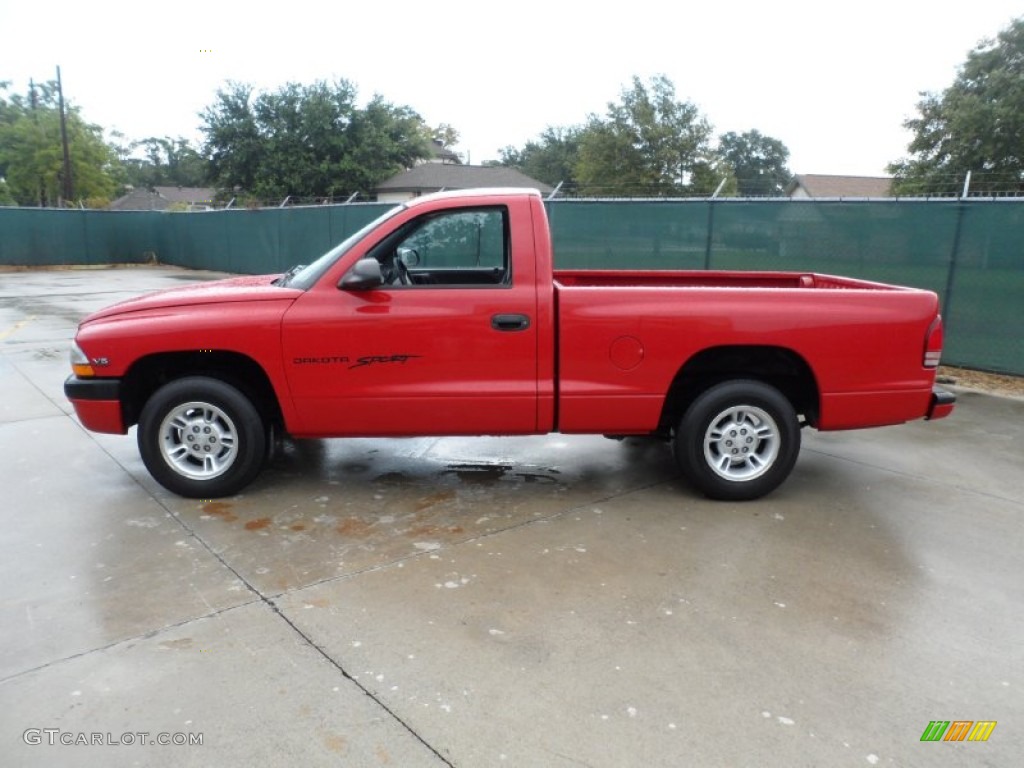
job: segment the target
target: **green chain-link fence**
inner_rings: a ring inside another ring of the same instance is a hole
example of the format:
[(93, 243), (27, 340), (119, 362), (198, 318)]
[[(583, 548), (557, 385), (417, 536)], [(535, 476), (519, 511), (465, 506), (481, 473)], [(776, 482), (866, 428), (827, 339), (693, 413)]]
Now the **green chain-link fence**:
[[(727, 200), (645, 201), (558, 200), (547, 203), (553, 233), (556, 267), (679, 269), (801, 270), (838, 274), (931, 289), (941, 297), (947, 332), (944, 360), (952, 364), (1024, 375), (1024, 200), (897, 200), (893, 201)], [(239, 273), (272, 273), (312, 260), (391, 206), (366, 204), (189, 213), (78, 211), (0, 208), (0, 265), (139, 263), (156, 258), (160, 263)]]
[(827, 201), (779, 200), (655, 201), (649, 202), (561, 201), (549, 204), (557, 266), (566, 267), (802, 270), (836, 274), (930, 289), (940, 294), (947, 334), (944, 361), (953, 364), (1024, 375), (1024, 200)]

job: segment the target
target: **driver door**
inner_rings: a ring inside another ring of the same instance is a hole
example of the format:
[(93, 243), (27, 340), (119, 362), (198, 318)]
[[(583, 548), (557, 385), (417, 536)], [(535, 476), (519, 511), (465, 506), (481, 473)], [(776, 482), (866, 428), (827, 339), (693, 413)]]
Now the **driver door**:
[(532, 241), (512, 242), (507, 206), (450, 209), (413, 219), (371, 250), (388, 282), (369, 291), (311, 290), (298, 299), (283, 320), (284, 361), (303, 436), (386, 435), (524, 434), (537, 431), (537, 363), (536, 294)]

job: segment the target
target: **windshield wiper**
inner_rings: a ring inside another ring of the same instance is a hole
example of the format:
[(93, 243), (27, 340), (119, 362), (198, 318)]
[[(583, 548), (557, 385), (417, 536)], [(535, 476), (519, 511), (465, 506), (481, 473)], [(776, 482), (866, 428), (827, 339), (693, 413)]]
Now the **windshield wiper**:
[(284, 275), (272, 282), (273, 284), (282, 287), (287, 286), (291, 279), (300, 271), (307, 266), (303, 264), (292, 266)]

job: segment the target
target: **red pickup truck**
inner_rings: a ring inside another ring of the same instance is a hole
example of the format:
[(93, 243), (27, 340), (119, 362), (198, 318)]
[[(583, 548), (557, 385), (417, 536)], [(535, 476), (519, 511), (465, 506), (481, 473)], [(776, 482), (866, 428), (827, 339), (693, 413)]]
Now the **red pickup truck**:
[(802, 426), (839, 430), (945, 417), (953, 410), (954, 396), (933, 387), (943, 336), (936, 295), (930, 292), (814, 273), (554, 270), (546, 210), (538, 193), (528, 190), (473, 190), (425, 196), (389, 211), (311, 264), (277, 276), (241, 277), (158, 292), (120, 303), (86, 317), (77, 330), (65, 392), (83, 425), (93, 431), (124, 434), (135, 423), (140, 454), (153, 477), (169, 490), (187, 497), (209, 498), (234, 494), (251, 482), (265, 463), (277, 433), (300, 437), (541, 434), (551, 432), (657, 436), (672, 441), (681, 471), (705, 496), (730, 500), (754, 499), (772, 491), (788, 476), (798, 456)]

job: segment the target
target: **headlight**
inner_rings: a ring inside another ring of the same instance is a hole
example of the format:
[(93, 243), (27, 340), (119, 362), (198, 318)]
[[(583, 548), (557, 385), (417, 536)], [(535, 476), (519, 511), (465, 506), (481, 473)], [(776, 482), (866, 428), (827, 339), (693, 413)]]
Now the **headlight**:
[(93, 377), (95, 373), (88, 357), (78, 345), (77, 342), (73, 342), (70, 349), (70, 361), (72, 369), (75, 375), (79, 377)]

